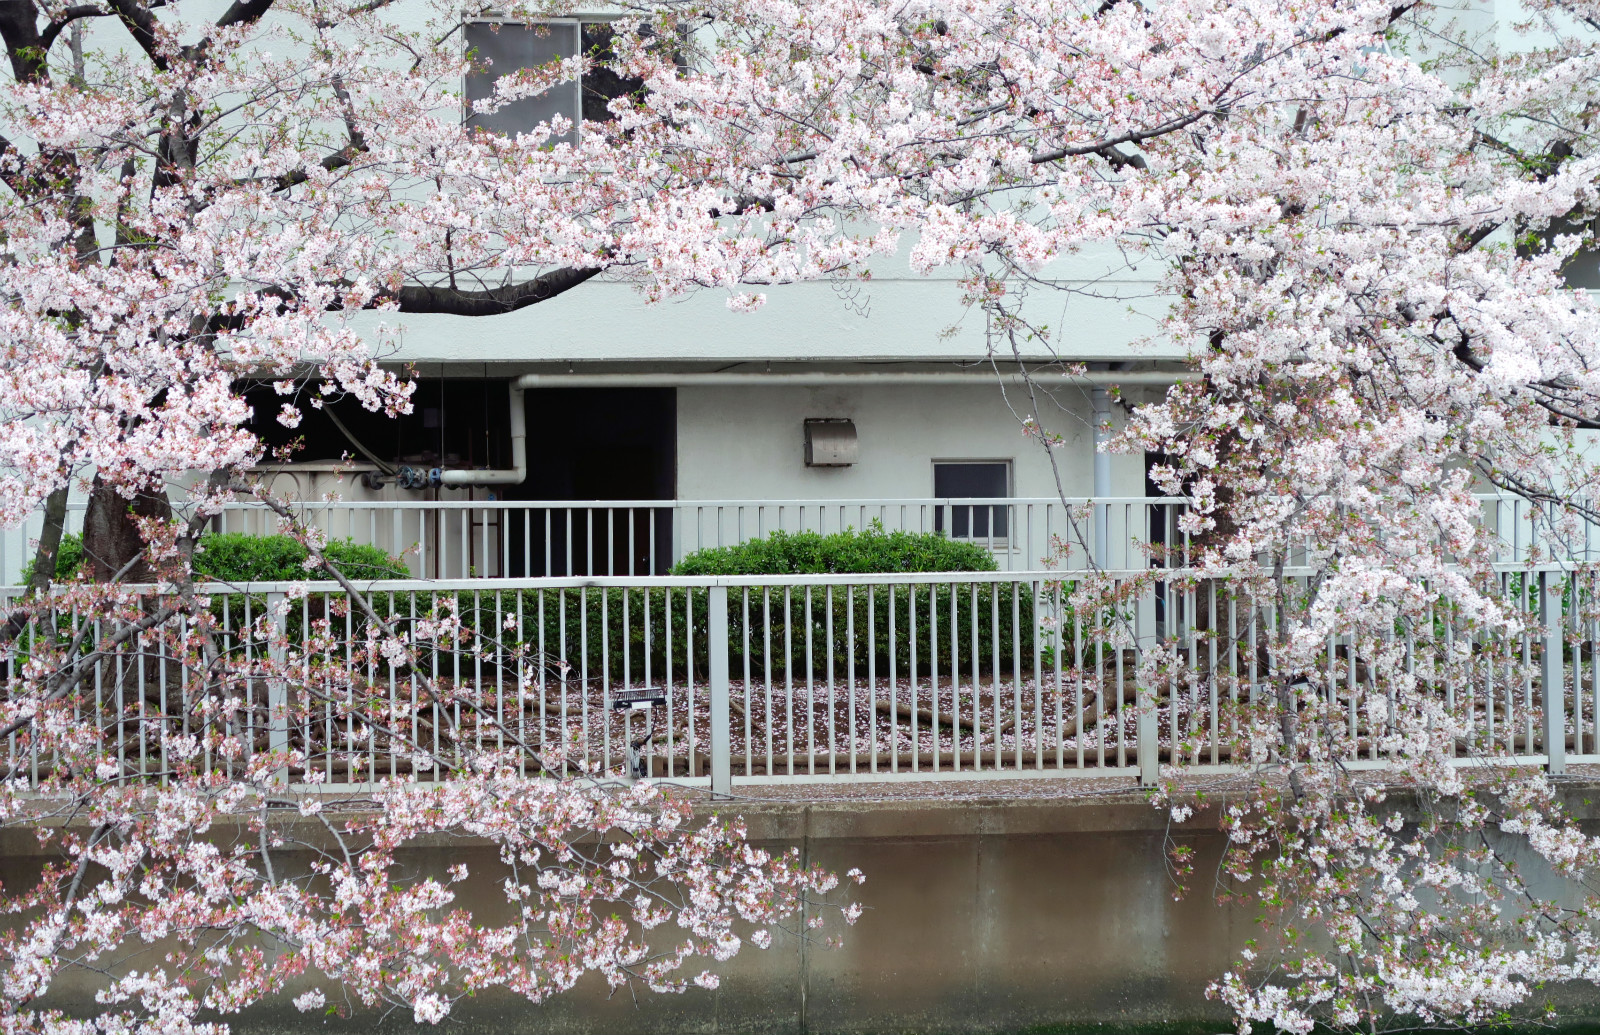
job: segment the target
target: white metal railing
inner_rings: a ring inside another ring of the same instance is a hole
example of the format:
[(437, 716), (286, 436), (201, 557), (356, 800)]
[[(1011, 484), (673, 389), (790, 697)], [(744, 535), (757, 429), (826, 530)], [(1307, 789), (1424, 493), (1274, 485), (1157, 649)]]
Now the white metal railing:
[[(719, 792), (736, 782), (1105, 776), (1154, 778), (1158, 764), (1175, 756), (1202, 770), (1232, 770), (1248, 760), (1231, 757), (1265, 680), (1263, 643), (1274, 622), (1272, 600), (1243, 600), (1221, 582), (1149, 581), (1110, 611), (1073, 613), (1071, 573), (1037, 571), (835, 576), (641, 577), (383, 582), (369, 587), (378, 610), (404, 632), (445, 607), (479, 638), (460, 647), (426, 646), (418, 664), (390, 668), (352, 652), (365, 620), (338, 605), (335, 584), (207, 587), (222, 649), (248, 661), (268, 649), (253, 623), (271, 614), (293, 644), (324, 620), (344, 645), (308, 659), (350, 680), (348, 702), (302, 692), (281, 679), (253, 679), (228, 688), (231, 712), (196, 708), (197, 677), (153, 635), (102, 661), (75, 706), (91, 712), (132, 774), (165, 772), (165, 745), (201, 714), (213, 715), (242, 746), (241, 756), (205, 760), (220, 769), (245, 764), (253, 751), (290, 748), (306, 759), (288, 779), (350, 785), (389, 775), (428, 775), (476, 751), (515, 749), (530, 775), (587, 770), (706, 781)], [(1549, 765), (1600, 760), (1600, 576), (1507, 570), (1501, 590), (1544, 623), (1513, 640), (1480, 641), (1486, 661), (1440, 691), (1473, 730), (1461, 753)], [(1327, 705), (1349, 723), (1348, 765), (1382, 767), (1393, 714), (1366, 693), (1351, 644), (1328, 644)], [(1177, 664), (1153, 685), (1139, 686), (1134, 676), (1142, 651), (1177, 644)], [(10, 761), (36, 774), (51, 764), (11, 738)], [(423, 688), (431, 684), (472, 694), (471, 707), (435, 703)], [(618, 710), (617, 700), (645, 687), (660, 691), (658, 705)], [(356, 702), (375, 698), (389, 705), (385, 724), (367, 724)], [(1489, 658), (1509, 655), (1534, 665), (1517, 675)]]
[[(1068, 509), (1088, 507), (1091, 501), (1048, 498), (820, 500), (425, 501), (319, 502), (299, 504), (300, 517), (332, 537), (372, 544), (402, 559), (416, 578), (660, 575), (695, 550), (733, 545), (780, 530), (830, 532), (881, 525), (887, 531), (939, 532), (980, 545), (993, 554), (1001, 570), (1038, 569), (1054, 556), (1068, 568), (1083, 567), (1091, 553), (1102, 567), (1144, 567), (1148, 553), (1144, 544), (1177, 542), (1181, 501), (1137, 497), (1100, 500), (1097, 513), (1072, 525)], [(36, 514), (21, 528), (0, 532), (0, 585), (19, 581), (42, 525)], [(216, 532), (276, 533), (278, 517), (257, 504), (230, 504), (212, 524)], [(83, 504), (69, 506), (67, 532), (81, 530)], [(1096, 542), (1096, 528), (1106, 529), (1104, 550)]]
[[(1188, 541), (1178, 526), (1185, 502), (1179, 499), (1120, 497), (1101, 500), (1056, 498), (784, 500), (448, 501), (307, 502), (297, 506), (302, 519), (333, 537), (371, 544), (401, 558), (415, 578), (662, 575), (689, 553), (706, 548), (730, 546), (780, 530), (831, 532), (880, 524), (886, 531), (939, 532), (984, 546), (1003, 571), (1085, 568), (1138, 569), (1150, 566), (1153, 552), (1164, 566), (1180, 565)], [(1520, 497), (1481, 495), (1482, 522), (1499, 536), (1501, 562), (1529, 559), (1535, 506)], [(21, 527), (0, 531), (0, 584), (19, 582), (42, 525), (36, 513)], [(277, 531), (277, 517), (257, 504), (230, 504), (212, 524), (215, 531), (269, 534)], [(1562, 544), (1561, 557), (1600, 561), (1600, 529), (1586, 524), (1575, 542)], [(69, 506), (67, 531), (81, 530), (82, 503)]]

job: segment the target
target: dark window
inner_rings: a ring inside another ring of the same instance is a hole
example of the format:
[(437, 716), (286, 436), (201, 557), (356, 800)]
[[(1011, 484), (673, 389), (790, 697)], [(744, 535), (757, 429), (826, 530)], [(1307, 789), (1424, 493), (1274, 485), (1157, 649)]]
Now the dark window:
[[(366, 410), (357, 399), (337, 394), (323, 399), (321, 409), (310, 404), (319, 394), (309, 384), (292, 396), (280, 396), (271, 385), (240, 384), (254, 413), (247, 427), (261, 438), (270, 451), (265, 462), (337, 460), (347, 455), (356, 461), (367, 462), (369, 453), (385, 464), (430, 467), (506, 467), (510, 465), (508, 395), (504, 379), (416, 379), (412, 413), (396, 417)], [(286, 428), (277, 418), (285, 401), (296, 402), (303, 417), (297, 428)]]
[(1009, 463), (1000, 462), (943, 462), (934, 464), (934, 495), (941, 500), (951, 500), (949, 507), (942, 505), (935, 510), (935, 527), (937, 531), (945, 531), (945, 514), (949, 511), (950, 535), (954, 538), (987, 538), (1004, 539), (1008, 534), (1007, 511), (1004, 506), (992, 505), (987, 506), (958, 502), (962, 500), (1006, 498), (1009, 494)]
[[(464, 26), (465, 43), (473, 59), (473, 70), (466, 76), (465, 91), (469, 102), (492, 96), (497, 79), (522, 69), (537, 67), (576, 56), (580, 47), (598, 62), (610, 61), (613, 30), (608, 22), (561, 21), (535, 24), (470, 22)], [(583, 77), (582, 83), (571, 81), (506, 105), (491, 115), (468, 114), (468, 124), (507, 134), (529, 131), (559, 114), (575, 121), (609, 121), (614, 117), (606, 107), (612, 99), (643, 90), (642, 80), (620, 76), (610, 69), (599, 66)], [(575, 131), (550, 139), (572, 143), (575, 139)]]
[[(608, 109), (609, 102), (618, 97), (643, 94), (644, 86), (642, 79), (620, 76), (609, 67), (594, 67), (583, 79), (581, 86), (582, 115), (585, 121), (597, 122), (614, 121), (615, 116)], [(612, 44), (614, 29), (608, 22), (587, 22), (582, 24), (581, 38), (584, 51), (598, 64), (613, 61)]]

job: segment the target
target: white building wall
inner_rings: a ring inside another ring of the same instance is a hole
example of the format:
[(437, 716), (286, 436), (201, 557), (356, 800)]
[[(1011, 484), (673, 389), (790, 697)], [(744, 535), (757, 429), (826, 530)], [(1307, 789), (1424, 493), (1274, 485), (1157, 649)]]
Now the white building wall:
[[(678, 389), (678, 498), (683, 499), (902, 499), (932, 497), (934, 460), (1006, 460), (1012, 464), (1012, 496), (1053, 497), (1057, 493), (1049, 459), (1038, 442), (1023, 436), (1019, 419), (1008, 407), (997, 385), (865, 385), (857, 387), (685, 388)], [(1068, 496), (1092, 495), (1092, 433), (1087, 388), (1056, 393), (1077, 412), (1050, 416), (1049, 424), (1068, 435), (1068, 441), (1054, 452)], [(815, 417), (844, 417), (856, 423), (861, 460), (848, 468), (807, 468), (804, 463), (803, 421)], [(1143, 496), (1143, 462), (1140, 456), (1111, 457), (1113, 495)], [(1025, 401), (1012, 394), (1020, 414), (1026, 414)]]
[[(651, 304), (630, 284), (598, 278), (552, 299), (506, 315), (472, 318), (426, 314), (360, 313), (347, 315), (348, 324), (376, 343), (380, 324), (397, 330), (388, 360), (423, 364), (491, 362), (608, 361), (684, 362), (709, 361), (855, 362), (877, 360), (979, 361), (993, 349), (1010, 359), (1010, 342), (991, 338), (983, 311), (962, 305), (960, 288), (948, 271), (926, 278), (909, 273), (902, 254), (880, 260), (872, 281), (778, 285), (762, 288), (769, 301), (755, 313), (733, 313), (726, 306), (727, 292), (703, 290), (683, 298)], [(1048, 336), (1018, 343), (1028, 360), (1169, 360), (1185, 358), (1183, 348), (1161, 335), (1170, 300), (1156, 290), (1157, 261), (1127, 269), (1111, 249), (1097, 248), (1062, 259), (1049, 269), (1063, 291), (1036, 289), (1025, 308), (1029, 321), (1048, 328)]]
[[(1006, 461), (1011, 464), (1011, 496), (1053, 499), (1058, 494), (1050, 460), (1039, 442), (1022, 434), (1019, 416), (1027, 413), (1026, 397), (1010, 387), (1012, 410), (998, 384), (862, 386), (686, 387), (677, 388), (676, 499), (685, 500), (914, 499), (932, 497), (934, 461)], [(330, 495), (345, 502), (494, 500), (504, 494), (491, 488), (412, 491), (390, 482), (376, 491), (363, 486), (358, 476), (372, 465), (356, 461), (266, 465), (256, 473), (275, 494), (311, 504)], [(1052, 453), (1067, 497), (1091, 497), (1093, 453), (1089, 388), (1053, 388), (1057, 401), (1072, 412), (1052, 411), (1045, 420), (1067, 440)], [(807, 467), (804, 462), (803, 421), (817, 417), (843, 417), (855, 422), (861, 461), (849, 467)], [(1111, 454), (1112, 496), (1144, 496), (1142, 457)], [(1120, 424), (1121, 409), (1113, 410), (1114, 424)]]
[[(932, 497), (934, 461), (1008, 461), (1011, 465), (1011, 496), (1048, 499), (1058, 495), (1050, 461), (1040, 443), (1022, 434), (1019, 416), (1027, 413), (1025, 398), (1010, 388), (1014, 414), (997, 384), (800, 387), (682, 387), (677, 389), (677, 498), (681, 500), (910, 499)], [(364, 488), (354, 475), (368, 465), (354, 464), (341, 477), (335, 464), (297, 464), (264, 475), (276, 491), (311, 502), (331, 492), (346, 501), (494, 498), (492, 491), (459, 489), (415, 492), (388, 485), (377, 491)], [(1088, 387), (1053, 390), (1059, 402), (1073, 411), (1049, 414), (1047, 424), (1066, 436), (1065, 443), (1052, 452), (1068, 497), (1092, 496), (1093, 451)], [(861, 461), (849, 467), (807, 467), (804, 462), (803, 420), (816, 417), (844, 417), (855, 422)], [(1111, 455), (1113, 496), (1144, 495), (1142, 457)]]

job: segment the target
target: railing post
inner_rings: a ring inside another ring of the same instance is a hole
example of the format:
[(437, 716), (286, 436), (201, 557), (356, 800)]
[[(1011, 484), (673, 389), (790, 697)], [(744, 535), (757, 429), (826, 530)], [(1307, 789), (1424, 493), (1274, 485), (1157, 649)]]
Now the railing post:
[(1110, 456), (1105, 447), (1110, 437), (1111, 405), (1108, 390), (1104, 387), (1095, 387), (1091, 393), (1094, 425), (1093, 432), (1093, 453), (1092, 460), (1094, 503), (1094, 548), (1092, 559), (1095, 566), (1103, 569), (1111, 567), (1113, 560), (1109, 542), (1109, 504), (1103, 501), (1110, 496)]
[[(1135, 637), (1137, 646), (1140, 651), (1151, 650), (1157, 646), (1159, 632), (1157, 617), (1157, 602), (1159, 583), (1152, 580), (1146, 582), (1138, 595), (1134, 614), (1135, 622)], [(1147, 569), (1151, 566), (1147, 557), (1139, 566)], [(1169, 626), (1172, 619), (1168, 616)]]
[(709, 591), (707, 646), (709, 659), (710, 703), (710, 735), (711, 787), (714, 796), (728, 796), (731, 792), (731, 740), (729, 694), (729, 657), (728, 589), (724, 586), (712, 586)]
[[(287, 681), (280, 672), (273, 672), (266, 681), (269, 733), (268, 747), (270, 752), (277, 754), (287, 754), (289, 746)], [(280, 669), (287, 661), (286, 643), (287, 629), (287, 599), (285, 593), (267, 593), (266, 598), (267, 613), (274, 631), (274, 642), (269, 644), (268, 659), (274, 669)], [(288, 783), (288, 767), (284, 766), (278, 770), (274, 778), (276, 783), (283, 785)]]
[[(1151, 688), (1140, 686), (1136, 698), (1136, 747), (1140, 786), (1154, 787), (1160, 778), (1159, 753), (1159, 695)], [(1135, 615), (1135, 653), (1134, 676), (1136, 680), (1143, 651), (1155, 646), (1155, 604), (1156, 586), (1147, 582), (1139, 595)]]
[(1160, 779), (1158, 723), (1159, 697), (1151, 688), (1140, 686), (1136, 698), (1136, 730), (1137, 756), (1140, 786), (1154, 787)]
[(1566, 770), (1566, 754), (1563, 640), (1561, 635), (1563, 590), (1558, 572), (1540, 572), (1540, 598), (1543, 633), (1542, 686), (1545, 749), (1547, 757), (1546, 770), (1550, 775), (1563, 775)]

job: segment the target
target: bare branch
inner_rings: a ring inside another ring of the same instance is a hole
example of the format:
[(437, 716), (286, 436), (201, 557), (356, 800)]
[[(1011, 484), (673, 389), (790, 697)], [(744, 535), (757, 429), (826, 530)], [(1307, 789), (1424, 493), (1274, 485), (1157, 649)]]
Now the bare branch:
[(150, 9), (131, 0), (109, 0), (112, 9), (127, 28), (135, 41), (147, 55), (158, 70), (167, 71), (171, 65), (161, 48), (158, 37), (159, 25)]
[(446, 314), (464, 316), (486, 316), (510, 312), (551, 299), (586, 282), (602, 272), (603, 266), (585, 268), (569, 267), (550, 272), (528, 281), (475, 291), (463, 291), (452, 287), (415, 285), (403, 287), (395, 294), (401, 312)]
[(83, 18), (105, 17), (112, 15), (112, 11), (98, 4), (86, 4), (67, 8), (59, 17), (48, 24), (41, 34), (41, 49), (48, 51), (63, 30)]

